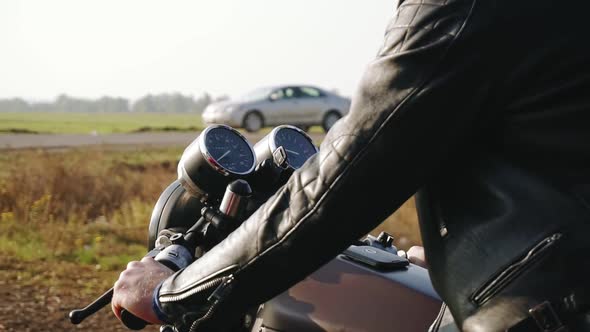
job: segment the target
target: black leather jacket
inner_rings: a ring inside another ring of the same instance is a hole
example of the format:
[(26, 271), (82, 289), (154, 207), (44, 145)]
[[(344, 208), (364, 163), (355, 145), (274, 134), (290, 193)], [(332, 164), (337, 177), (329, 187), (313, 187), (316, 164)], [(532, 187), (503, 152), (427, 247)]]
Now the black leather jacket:
[[(460, 327), (469, 331), (496, 331), (523, 318), (530, 306), (549, 297), (560, 297), (588, 279), (589, 259), (568, 261), (567, 257), (587, 248), (582, 237), (589, 227), (590, 139), (590, 31), (587, 24), (590, 2), (576, 1), (567, 3), (545, 0), (406, 0), (397, 8), (386, 31), (384, 43), (375, 60), (369, 64), (348, 114), (329, 131), (318, 152), (272, 197), (224, 241), (187, 268), (170, 277), (161, 286), (158, 299), (165, 314), (178, 325), (187, 327), (204, 315), (195, 328), (226, 321), (230, 312), (241, 312), (284, 291), (343, 251), (350, 243), (368, 233), (418, 191), (422, 234), (434, 285), (451, 310)], [(478, 316), (493, 304), (519, 295), (523, 300), (510, 303), (503, 315)], [(520, 262), (525, 268), (507, 276), (503, 271)], [(216, 299), (208, 298), (221, 282), (227, 285)]]

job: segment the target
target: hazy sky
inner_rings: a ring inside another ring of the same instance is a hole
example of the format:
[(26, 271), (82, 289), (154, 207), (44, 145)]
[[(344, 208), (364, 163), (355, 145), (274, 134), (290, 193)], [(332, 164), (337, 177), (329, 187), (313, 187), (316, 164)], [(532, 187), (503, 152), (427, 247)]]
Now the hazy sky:
[(206, 91), (214, 95), (227, 94), (234, 96), (259, 86), (281, 83), (307, 83), (338, 90), (345, 95), (352, 94), (366, 65), (373, 59), (381, 43), (387, 22), (393, 13), (396, 0), (233, 0), (152, 1), (144, 0), (1, 0), (0, 8), (0, 98), (20, 96), (29, 99), (52, 99), (61, 92), (78, 97), (120, 96), (133, 99), (149, 93), (178, 92), (194, 95)]

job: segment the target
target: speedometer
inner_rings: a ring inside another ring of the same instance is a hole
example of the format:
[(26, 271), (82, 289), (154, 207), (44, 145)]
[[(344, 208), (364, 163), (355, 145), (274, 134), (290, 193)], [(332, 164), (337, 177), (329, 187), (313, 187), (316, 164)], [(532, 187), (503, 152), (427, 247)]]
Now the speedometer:
[(300, 168), (311, 156), (315, 154), (318, 150), (309, 136), (303, 131), (296, 127), (288, 125), (283, 125), (274, 128), (272, 131), (254, 146), (258, 162), (261, 162), (268, 158), (272, 158), (272, 154), (278, 147), (282, 146), (286, 153), (288, 166), (294, 169)]
[(223, 193), (227, 184), (236, 179), (248, 176), (254, 169), (256, 165), (256, 157), (251, 145), (242, 134), (233, 128), (225, 125), (211, 125), (204, 130), (185, 150), (178, 165), (178, 178), (183, 185), (191, 194), (201, 197), (213, 196), (220, 197)]
[(246, 174), (252, 171), (254, 163), (254, 155), (248, 142), (234, 131), (224, 127), (214, 127), (204, 133), (204, 149), (209, 159), (215, 166), (219, 165), (224, 170), (237, 174)]

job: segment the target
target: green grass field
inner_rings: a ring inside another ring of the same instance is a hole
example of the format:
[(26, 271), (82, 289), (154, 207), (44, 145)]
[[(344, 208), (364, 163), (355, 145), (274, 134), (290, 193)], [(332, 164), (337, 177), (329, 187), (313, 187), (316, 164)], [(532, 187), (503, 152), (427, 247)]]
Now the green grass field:
[(0, 133), (20, 132), (27, 133), (55, 133), (82, 134), (95, 133), (99, 134), (122, 133), (151, 130), (156, 131), (172, 130), (176, 131), (191, 130), (199, 130), (203, 128), (200, 114), (188, 113), (64, 113), (42, 112), (0, 112)]

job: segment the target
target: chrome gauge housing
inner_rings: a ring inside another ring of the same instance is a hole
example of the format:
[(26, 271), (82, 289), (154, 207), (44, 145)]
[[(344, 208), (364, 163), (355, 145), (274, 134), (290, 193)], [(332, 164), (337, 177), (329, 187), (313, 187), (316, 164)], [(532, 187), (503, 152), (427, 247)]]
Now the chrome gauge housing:
[(287, 155), (287, 167), (294, 170), (299, 168), (313, 155), (318, 152), (318, 149), (306, 132), (294, 126), (288, 125), (282, 125), (276, 127), (267, 135), (254, 145), (255, 154), (259, 164), (267, 159), (273, 159), (273, 152), (282, 145)]
[(233, 180), (246, 177), (254, 171), (256, 164), (256, 156), (252, 147), (245, 137), (232, 127), (224, 125), (211, 125), (206, 128), (184, 151), (178, 165), (178, 179), (186, 190), (193, 195), (202, 199), (209, 197), (221, 198), (227, 185)]

